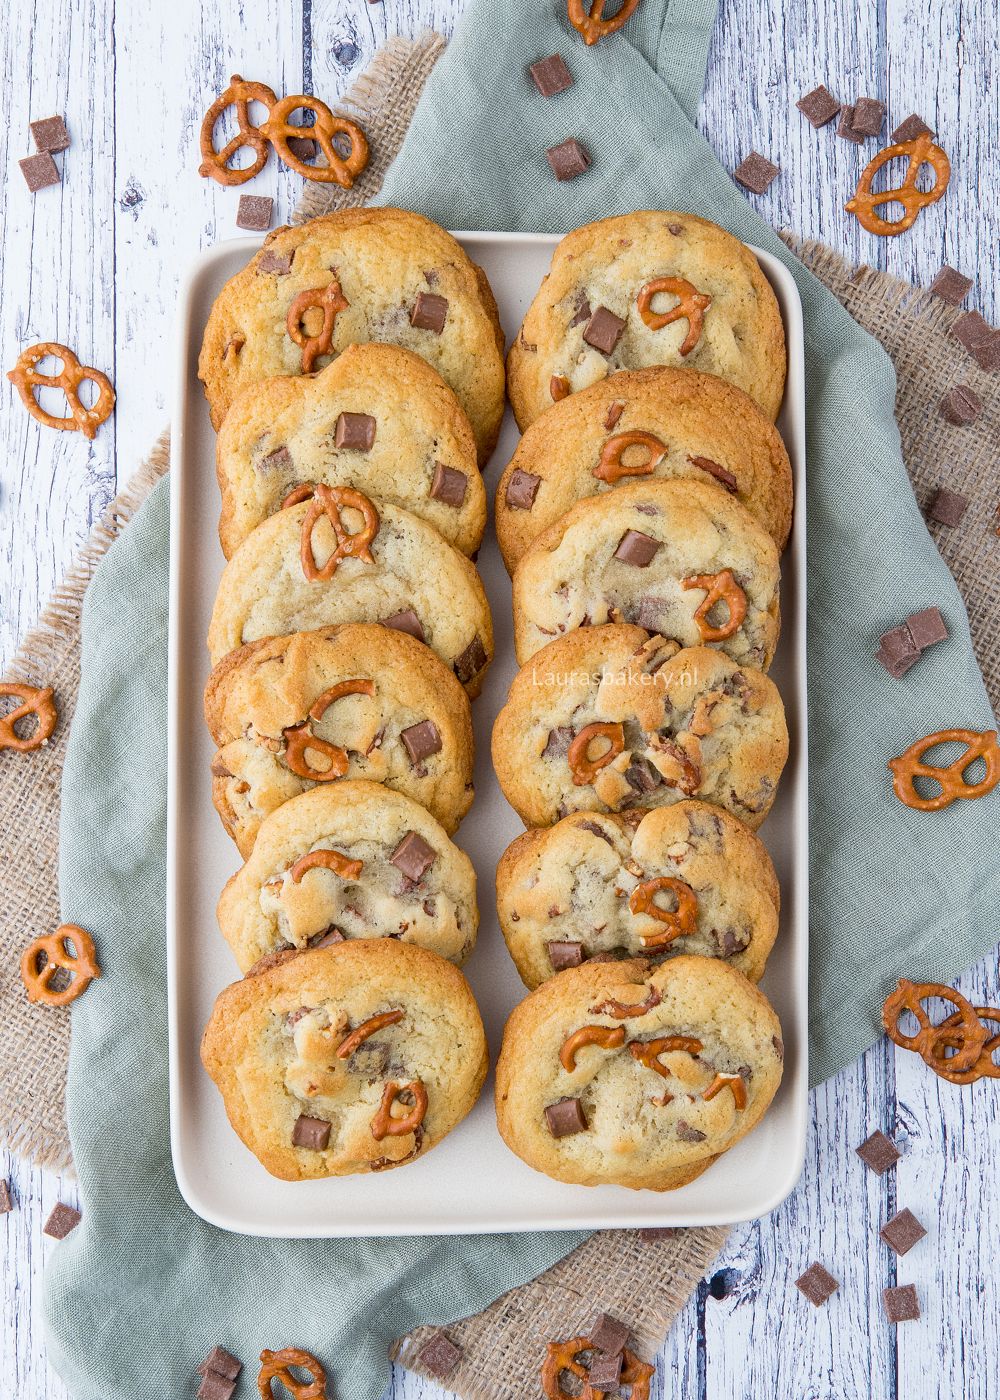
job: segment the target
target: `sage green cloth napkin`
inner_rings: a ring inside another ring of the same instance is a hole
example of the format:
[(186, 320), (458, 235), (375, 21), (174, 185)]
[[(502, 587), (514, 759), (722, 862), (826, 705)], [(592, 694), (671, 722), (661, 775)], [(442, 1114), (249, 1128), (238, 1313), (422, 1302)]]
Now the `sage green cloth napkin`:
[[(926, 732), (951, 724), (987, 728), (991, 716), (972, 656), (961, 601), (925, 530), (908, 486), (892, 416), (894, 377), (886, 357), (750, 211), (690, 123), (702, 86), (715, 0), (643, 0), (624, 31), (587, 50), (565, 19), (565, 0), (476, 0), (435, 73), (383, 195), (455, 227), (566, 230), (592, 218), (637, 207), (676, 207), (706, 214), (783, 258), (795, 271), (805, 307), (809, 387), (813, 1025), (813, 1078), (822, 1078), (858, 1054), (876, 1035), (875, 1007), (898, 970), (946, 976), (971, 962), (996, 939), (988, 914), (998, 906), (998, 871), (982, 854), (996, 849), (996, 799), (926, 816), (908, 812), (887, 795), (886, 759)], [(103, 563), (89, 591), (84, 622), (84, 674), (66, 762), (62, 812), (61, 885), (65, 916), (96, 932), (106, 974), (75, 1007), (68, 1115), (84, 1210), (83, 1224), (52, 1254), (45, 1279), (50, 1354), (75, 1400), (159, 1400), (193, 1394), (193, 1366), (218, 1342), (251, 1362), (263, 1346), (303, 1345), (325, 1359), (337, 1400), (378, 1400), (386, 1380), (388, 1344), (413, 1326), (467, 1315), (551, 1265), (582, 1237), (564, 1234), (386, 1241), (287, 1242), (238, 1238), (205, 1225), (185, 1207), (174, 1183), (168, 1142), (164, 898), (167, 569), (167, 484), (163, 482)], [(929, 603), (942, 607), (952, 634), (901, 683), (881, 674), (870, 658), (880, 631)], [(577, 81), (554, 102), (542, 99), (525, 80), (525, 63), (558, 50), (566, 56)], [(554, 183), (543, 151), (570, 134), (584, 139), (595, 160), (591, 171), (571, 184)], [(248, 1365), (237, 1396), (252, 1394), (255, 1368)]]

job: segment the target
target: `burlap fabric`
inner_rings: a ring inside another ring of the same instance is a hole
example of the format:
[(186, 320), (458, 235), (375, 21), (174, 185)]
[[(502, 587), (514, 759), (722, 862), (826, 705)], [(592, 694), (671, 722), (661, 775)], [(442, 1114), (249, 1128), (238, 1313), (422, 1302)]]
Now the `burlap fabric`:
[[(55, 685), (61, 720), (50, 744), (28, 760), (2, 761), (0, 841), (5, 899), (0, 907), (0, 1012), (6, 1032), (0, 1090), (0, 1139), (29, 1161), (56, 1169), (72, 1166), (65, 1120), (65, 1078), (69, 1039), (69, 1013), (35, 1008), (26, 1002), (16, 968), (27, 939), (60, 923), (57, 877), (60, 775), (80, 675), (80, 610), (84, 591), (98, 561), (168, 465), (166, 438), (162, 439), (92, 533), (74, 567), (7, 669), (6, 678)], [(1000, 401), (995, 378), (983, 374), (949, 333), (957, 312), (924, 292), (867, 268), (853, 270), (831, 249), (786, 235), (786, 242), (891, 354), (900, 380), (897, 408), (907, 466), (922, 505), (941, 483), (970, 495), (970, 507), (960, 529), (932, 528), (967, 602), (974, 641), (994, 708), (1000, 704), (1000, 659), (992, 637), (1000, 601), (1000, 545), (995, 528), (1000, 486)], [(628, 1317), (644, 1355), (655, 1353), (674, 1317), (723, 1244), (725, 1229), (672, 1231), (648, 1241), (636, 1232), (614, 1231), (597, 1235), (538, 1279), (501, 1297), (483, 1312), (447, 1329), (463, 1351), (446, 1384), (468, 1400), (521, 1400), (537, 1383), (537, 1357), (543, 1341), (584, 1331), (603, 1308)], [(347, 95), (342, 108), (362, 122), (372, 142), (373, 163), (351, 192), (309, 185), (293, 221), (374, 197), (401, 142), (424, 84), (445, 43), (433, 33), (417, 41), (391, 40)], [(957, 430), (937, 415), (936, 402), (956, 383), (970, 384), (985, 402), (985, 413), (974, 426)], [(399, 1341), (394, 1353), (401, 1364), (428, 1375), (419, 1355), (431, 1333), (422, 1328)]]

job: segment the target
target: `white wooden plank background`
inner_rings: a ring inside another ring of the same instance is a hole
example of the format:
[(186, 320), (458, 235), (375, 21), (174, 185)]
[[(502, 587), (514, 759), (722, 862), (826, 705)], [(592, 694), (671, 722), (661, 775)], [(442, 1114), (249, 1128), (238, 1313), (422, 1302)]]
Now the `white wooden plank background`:
[[(112, 375), (120, 397), (116, 416), (90, 445), (78, 435), (38, 430), (3, 382), (0, 475), (0, 668), (28, 628), (96, 515), (146, 450), (167, 416), (166, 354), (178, 274), (199, 248), (233, 232), (237, 195), (197, 178), (197, 134), (202, 112), (234, 70), (266, 81), (279, 91), (311, 91), (335, 99), (389, 34), (452, 29), (463, 0), (254, 0), (172, 0), (170, 5), (115, 5), (114, 0), (13, 0), (0, 17), (4, 73), (0, 151), (7, 184), (0, 206), (0, 360), (7, 369), (21, 347), (41, 338), (63, 340)], [(989, 1082), (962, 1091), (934, 1079), (915, 1058), (881, 1045), (815, 1095), (806, 1171), (799, 1189), (772, 1217), (735, 1230), (725, 1254), (678, 1321), (659, 1356), (653, 1400), (928, 1399), (996, 1400), (998, 1370), (1000, 1178), (996, 1165), (997, 1091)], [(1000, 139), (995, 0), (722, 0), (699, 123), (729, 168), (752, 147), (780, 162), (784, 174), (757, 206), (768, 220), (829, 241), (851, 257), (925, 283), (945, 259), (979, 280), (970, 304), (996, 319), (1000, 200), (996, 155)], [(846, 101), (866, 93), (888, 101), (891, 127), (914, 109), (935, 127), (954, 161), (948, 197), (902, 238), (881, 242), (862, 232), (840, 207), (875, 143), (861, 149), (808, 126), (794, 108), (795, 99), (821, 80)], [(0, 1223), (0, 1372), (3, 1394), (22, 1400), (65, 1400), (66, 1390), (46, 1366), (38, 1300), (45, 1257), (55, 1246), (40, 1231), (56, 1199), (73, 1200), (73, 1186), (0, 1157), (0, 1173), (10, 1177), (19, 1208)], [(55, 111), (66, 112), (75, 144), (62, 156), (63, 186), (30, 197), (15, 165), (31, 148), (26, 124)], [(902, 1204), (913, 1208), (931, 1232), (899, 1265), (877, 1238), (878, 1227)], [(852, 1149), (877, 1126), (907, 1142), (906, 1155), (887, 1181), (870, 1175)], [(879, 1290), (896, 1279), (917, 1284), (925, 1316), (896, 1336), (881, 1314)], [(843, 1282), (835, 1301), (815, 1312), (790, 1286), (811, 1259), (820, 1257)], [(271, 162), (251, 188), (276, 195), (279, 221), (297, 198), (298, 181)], [(992, 955), (960, 985), (980, 1003), (1000, 1000), (997, 960)], [(387, 1396), (394, 1400), (440, 1400), (442, 1390), (396, 1369)]]

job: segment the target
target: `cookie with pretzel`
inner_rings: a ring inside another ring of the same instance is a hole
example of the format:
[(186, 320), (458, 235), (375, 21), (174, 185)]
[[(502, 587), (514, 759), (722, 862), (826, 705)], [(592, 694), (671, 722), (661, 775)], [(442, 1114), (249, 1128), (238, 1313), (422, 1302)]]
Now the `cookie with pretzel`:
[(553, 403), (622, 371), (661, 365), (694, 369), (720, 377), (746, 392), (772, 422), (777, 416), (783, 396), (787, 362), (783, 325), (776, 297), (751, 250), (722, 228), (691, 213), (642, 210), (589, 223), (564, 237), (554, 251), (550, 271), (528, 311), (507, 357), (508, 390), (518, 424), (523, 432)]
[(391, 938), (429, 948), (460, 966), (475, 945), (478, 922), (475, 874), (471, 863), (432, 816), (411, 798), (372, 782), (349, 780), (337, 784), (321, 785), (292, 799), (264, 820), (247, 863), (226, 884), (217, 907), (218, 924), (244, 974), (264, 957), (287, 948), (302, 949), (322, 943), (372, 938)]
[(557, 640), (533, 656), (515, 678), (493, 729), (492, 758), (503, 793), (527, 826), (542, 827), (577, 812), (631, 812), (672, 806), (690, 797), (725, 809), (756, 831), (770, 810), (788, 753), (788, 735), (781, 698), (771, 679), (709, 648), (684, 649), (631, 625), (584, 628)]
[(610, 495), (582, 500), (539, 536), (521, 559), (513, 576), (514, 646), (522, 664), (551, 639), (580, 628), (611, 622), (630, 622), (674, 640), (681, 646), (716, 645), (740, 663), (768, 670), (779, 635), (779, 553), (773, 539), (738, 501), (708, 482), (681, 480), (640, 480), (618, 486)]
[(472, 424), (479, 462), (483, 465), (495, 445), (504, 408), (503, 338), (493, 295), (485, 275), (449, 233), (422, 215), (390, 208), (352, 208), (272, 231), (247, 266), (223, 286), (208, 317), (198, 365), (214, 425), (218, 430), (238, 394), (276, 376), (298, 376), (322, 370), (352, 344), (379, 342), (400, 346), (424, 359), (451, 388)]
[(202, 1040), (202, 1062), (221, 1093), (232, 1128), (270, 1174), (283, 1180), (306, 1180), (391, 1169), (424, 1156), (461, 1122), (477, 1100), (487, 1070), (487, 1047), (480, 1014), (468, 983), (457, 967), (427, 949), (390, 939), (353, 940), (304, 952), (289, 952), (261, 970), (226, 988), (218, 997)]
[(525, 984), (532, 989), (567, 967), (599, 959), (647, 958), (652, 964), (687, 953), (723, 959), (756, 983), (760, 978), (778, 931), (780, 895), (773, 864), (762, 842), (735, 817), (704, 802), (689, 799), (648, 812), (573, 814), (550, 828), (528, 830), (507, 848), (496, 870), (497, 915), (509, 951)]
[(497, 1065), (496, 1104), (498, 1128), (507, 1145), (530, 1166), (558, 1180), (583, 1185), (615, 1184), (635, 1189), (672, 1190), (691, 1182), (757, 1126), (773, 1099), (782, 1077), (783, 1045), (779, 1019), (762, 993), (737, 970), (716, 959), (682, 955), (654, 969), (644, 960), (589, 964), (567, 970), (543, 984), (516, 1007), (507, 1023)]

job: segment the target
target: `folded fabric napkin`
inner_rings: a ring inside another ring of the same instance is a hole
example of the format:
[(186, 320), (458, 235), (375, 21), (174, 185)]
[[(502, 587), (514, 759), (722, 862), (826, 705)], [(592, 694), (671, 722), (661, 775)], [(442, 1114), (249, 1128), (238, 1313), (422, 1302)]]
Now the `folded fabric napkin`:
[[(643, 0), (624, 31), (588, 50), (567, 23), (564, 0), (473, 1), (459, 33), (438, 66), (382, 196), (453, 226), (563, 231), (604, 215), (641, 207), (694, 209), (780, 256), (795, 272), (805, 309), (809, 415), (812, 940), (811, 1049), (814, 1081), (849, 1061), (877, 1035), (876, 1009), (896, 972), (956, 973), (992, 942), (1000, 873), (981, 859), (996, 841), (995, 799), (925, 816), (902, 808), (888, 793), (886, 761), (920, 735), (953, 724), (986, 729), (991, 721), (958, 593), (927, 534), (908, 485), (893, 419), (894, 374), (884, 353), (750, 211), (691, 124), (703, 80), (715, 0)], [(96, 931), (106, 974), (75, 1007), (68, 1115), (84, 1208), (83, 1224), (57, 1249), (46, 1274), (49, 1353), (76, 1400), (151, 1400), (191, 1393), (194, 1365), (218, 1342), (250, 1362), (262, 1346), (302, 1345), (325, 1359), (337, 1397), (377, 1400), (385, 1386), (388, 1344), (418, 1323), (442, 1323), (468, 1314), (549, 1266), (582, 1238), (565, 1233), (473, 1238), (296, 1242), (244, 1239), (210, 1228), (186, 1209), (175, 1187), (168, 1144), (164, 900), (167, 565), (167, 484), (162, 482), (103, 563), (89, 591), (84, 622), (82, 684), (65, 766), (60, 869), (64, 916)], [(916, 608), (939, 605), (952, 633), (901, 686), (871, 664), (875, 638)], [(566, 55), (577, 81), (554, 104), (525, 83), (525, 63), (557, 51)], [(575, 133), (586, 140), (595, 164), (576, 182), (555, 184), (544, 149)], [(254, 1389), (247, 1373), (238, 1394)]]

